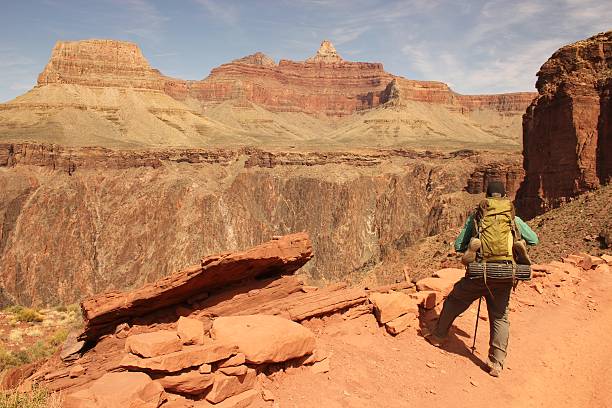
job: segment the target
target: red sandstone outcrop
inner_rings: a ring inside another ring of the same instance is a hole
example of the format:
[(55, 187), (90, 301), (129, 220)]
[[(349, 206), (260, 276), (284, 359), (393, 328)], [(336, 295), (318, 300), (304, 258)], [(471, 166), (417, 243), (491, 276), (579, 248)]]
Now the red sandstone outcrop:
[[(129, 319), (147, 314), (153, 311), (184, 302), (188, 299), (207, 295), (210, 291), (245, 279), (261, 277), (272, 274), (290, 274), (305, 264), (312, 256), (312, 246), (307, 234), (298, 233), (267, 242), (244, 252), (216, 255), (204, 258), (200, 264), (170, 275), (158, 281), (128, 293), (106, 293), (83, 301), (81, 305), (85, 322), (85, 330), (81, 336), (83, 340), (96, 338), (115, 329), (119, 324)], [(156, 355), (157, 350), (139, 346), (144, 340), (129, 346), (139, 354), (148, 357)], [(178, 344), (178, 337), (169, 335), (167, 341), (175, 345)]]
[(554, 207), (583, 192), (608, 183), (612, 175), (612, 112), (611, 108), (612, 76), (612, 30), (561, 48), (540, 68), (536, 85), (540, 96), (528, 107), (523, 120), (524, 167), (527, 175), (517, 195), (517, 206), (522, 214), (531, 217)]

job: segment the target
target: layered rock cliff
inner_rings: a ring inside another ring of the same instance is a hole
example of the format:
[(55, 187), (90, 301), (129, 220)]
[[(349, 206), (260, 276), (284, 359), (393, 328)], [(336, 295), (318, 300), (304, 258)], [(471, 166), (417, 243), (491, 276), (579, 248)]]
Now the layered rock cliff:
[(611, 130), (612, 113), (610, 100), (612, 89), (612, 32), (606, 32), (561, 48), (540, 68), (536, 85), (540, 96), (528, 107), (523, 119), (524, 168), (526, 172), (526, 178), (518, 193), (517, 204), (526, 215), (533, 216), (554, 207), (581, 193), (609, 182), (612, 175), (612, 137)]
[(401, 256), (405, 249), (423, 237), (460, 224), (479, 196), (463, 191), (470, 185), (470, 192), (480, 193), (478, 184), (469, 180), (481, 180), (488, 168), (520, 169), (519, 155), (510, 155), (501, 163), (493, 157), (473, 152), (423, 153), (405, 150), (386, 150), (356, 153), (346, 152), (279, 152), (254, 149), (115, 151), (99, 148), (69, 149), (55, 145), (21, 144), (3, 144), (0, 148), (0, 188), (4, 195), (0, 205), (0, 297), (1, 303), (44, 304), (70, 303), (100, 291), (137, 287), (197, 261), (204, 254), (244, 248), (263, 242), (275, 235), (308, 230), (313, 240), (315, 258), (306, 265), (305, 272), (313, 282), (376, 280), (386, 282), (404, 278)]
[(138, 46), (134, 43), (112, 40), (101, 40), (93, 39), (80, 41), (58, 41), (53, 49), (48, 63), (38, 78), (38, 85), (55, 84), (71, 84), (106, 87), (142, 88), (160, 90), (164, 89), (165, 80), (158, 70), (152, 69)]
[(69, 42), (60, 41), (55, 46), (48, 64), (40, 75), (38, 81), (39, 86), (49, 84), (74, 84), (107, 87), (128, 87), (161, 90), (179, 100), (195, 99), (205, 107), (210, 105), (241, 98), (260, 105), (272, 111), (345, 116), (357, 111), (376, 107), (385, 101), (382, 97), (385, 89), (393, 79), (398, 79), (404, 91), (401, 97), (415, 101), (450, 105), (461, 110), (490, 109), (503, 112), (522, 111), (535, 95), (530, 93), (473, 96), (456, 94), (444, 83), (432, 81), (417, 81), (400, 78), (386, 72), (381, 63), (353, 62), (344, 60), (329, 41), (323, 41), (316, 54), (302, 62), (282, 60), (277, 64), (263, 53), (257, 53), (222, 65), (212, 70), (208, 77), (200, 81), (188, 81), (165, 76), (150, 67), (136, 44), (114, 40), (86, 40)]

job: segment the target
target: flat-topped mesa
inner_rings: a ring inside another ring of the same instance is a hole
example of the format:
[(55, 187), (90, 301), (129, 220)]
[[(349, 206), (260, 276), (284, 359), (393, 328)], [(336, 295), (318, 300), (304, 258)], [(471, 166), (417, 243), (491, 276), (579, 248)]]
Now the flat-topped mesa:
[(612, 30), (560, 48), (540, 69), (536, 85), (540, 96), (528, 107), (523, 119), (523, 152), (526, 177), (517, 196), (517, 208), (529, 217), (534, 216), (558, 205), (581, 193), (609, 183), (612, 178)]
[(164, 78), (159, 71), (151, 67), (136, 44), (124, 41), (92, 39), (79, 41), (58, 41), (54, 47), (49, 61), (45, 68), (38, 78), (38, 85), (55, 84), (74, 84), (92, 86), (143, 88), (160, 90), (164, 89)]
[(344, 61), (337, 52), (333, 44), (327, 40), (323, 40), (317, 52), (314, 56), (307, 59), (306, 60), (307, 63), (340, 63)]

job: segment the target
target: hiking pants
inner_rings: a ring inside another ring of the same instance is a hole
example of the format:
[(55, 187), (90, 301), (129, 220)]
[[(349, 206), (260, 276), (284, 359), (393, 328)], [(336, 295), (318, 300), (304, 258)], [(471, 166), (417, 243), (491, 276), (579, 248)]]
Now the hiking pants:
[(465, 277), (456, 283), (444, 303), (434, 334), (442, 338), (446, 337), (451, 326), (456, 317), (465, 311), (476, 300), (483, 296), (486, 300), (490, 326), (489, 359), (503, 365), (507, 352), (509, 333), (508, 306), (513, 283), (488, 280), (486, 287), (483, 279), (469, 279)]

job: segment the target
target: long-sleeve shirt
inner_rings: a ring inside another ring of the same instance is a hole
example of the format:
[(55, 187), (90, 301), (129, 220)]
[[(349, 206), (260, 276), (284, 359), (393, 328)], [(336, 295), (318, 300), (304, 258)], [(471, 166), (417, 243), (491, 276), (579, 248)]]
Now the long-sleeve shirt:
[[(455, 250), (458, 252), (464, 252), (467, 250), (470, 239), (474, 236), (474, 225), (473, 214), (468, 217), (463, 228), (455, 241)], [(534, 245), (538, 244), (539, 240), (536, 233), (519, 217), (515, 215), (515, 223), (522, 237), (528, 245)]]

